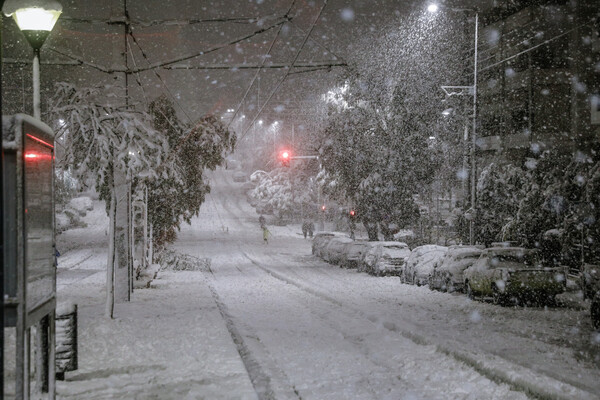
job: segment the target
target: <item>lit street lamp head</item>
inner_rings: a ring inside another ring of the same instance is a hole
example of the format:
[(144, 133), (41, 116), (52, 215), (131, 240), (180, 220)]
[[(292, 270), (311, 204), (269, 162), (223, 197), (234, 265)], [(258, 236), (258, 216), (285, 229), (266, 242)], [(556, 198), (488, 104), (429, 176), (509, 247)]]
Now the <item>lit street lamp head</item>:
[(437, 4), (430, 4), (427, 8), (428, 11), (434, 13), (438, 11), (439, 7)]
[(34, 50), (39, 50), (42, 46), (59, 17), (62, 11), (62, 6), (57, 1), (41, 0), (31, 0), (27, 1), (13, 0), (7, 0), (3, 6), (3, 12), (8, 17), (12, 16), (20, 29)]

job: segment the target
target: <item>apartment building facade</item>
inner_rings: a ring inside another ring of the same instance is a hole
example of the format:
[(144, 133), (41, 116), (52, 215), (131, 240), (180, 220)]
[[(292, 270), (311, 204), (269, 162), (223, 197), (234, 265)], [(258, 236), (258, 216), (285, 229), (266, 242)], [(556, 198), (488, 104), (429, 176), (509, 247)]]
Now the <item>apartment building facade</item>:
[(596, 0), (561, 1), (557, 0), (543, 1), (506, 0), (496, 2), (496, 7), (482, 15), (478, 51), (478, 104), (476, 152), (480, 168), (498, 157), (509, 160), (517, 164), (543, 150), (555, 148), (571, 152), (588, 151), (593, 143), (600, 141), (600, 3)]

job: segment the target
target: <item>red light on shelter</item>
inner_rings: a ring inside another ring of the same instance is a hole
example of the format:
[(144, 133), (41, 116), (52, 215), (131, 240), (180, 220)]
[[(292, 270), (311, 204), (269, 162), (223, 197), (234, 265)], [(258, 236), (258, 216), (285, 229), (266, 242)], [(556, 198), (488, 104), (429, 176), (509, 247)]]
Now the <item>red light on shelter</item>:
[(25, 153), (24, 157), (27, 159), (29, 159), (40, 158), (41, 156), (40, 154), (34, 153)]

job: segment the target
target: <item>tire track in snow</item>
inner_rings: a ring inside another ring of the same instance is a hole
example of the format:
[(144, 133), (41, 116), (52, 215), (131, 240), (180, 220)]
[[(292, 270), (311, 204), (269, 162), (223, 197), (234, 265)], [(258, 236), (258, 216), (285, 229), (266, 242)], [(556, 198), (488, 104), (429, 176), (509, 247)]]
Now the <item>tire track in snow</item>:
[[(207, 285), (212, 294), (218, 309), (226, 324), (228, 330), (245, 367), (259, 400), (296, 399), (301, 400), (301, 398), (289, 382), (289, 381), (281, 369), (279, 376), (280, 381), (284, 381), (291, 390), (287, 390), (280, 388), (274, 389), (270, 375), (268, 375), (261, 364), (249, 348), (248, 344), (236, 326), (233, 319), (226, 306), (218, 294), (213, 284), (205, 277)], [(268, 355), (268, 353), (256, 337), (255, 341)], [(210, 265), (208, 269), (213, 279), (215, 279), (215, 275)], [(241, 273), (241, 269), (236, 267)], [(247, 336), (246, 339), (251, 339)]]
[(599, 399), (596, 395), (585, 390), (554, 378), (537, 372), (493, 354), (480, 355), (475, 352), (456, 350), (462, 348), (458, 346), (452, 346), (452, 343), (439, 343), (421, 334), (417, 333), (417, 329), (411, 329), (401, 328), (394, 322), (383, 320), (378, 316), (370, 315), (359, 309), (346, 304), (329, 295), (304, 284), (260, 264), (245, 252), (242, 253), (253, 264), (275, 278), (295, 286), (304, 291), (341, 307), (351, 309), (354, 314), (375, 323), (381, 323), (384, 328), (391, 332), (397, 333), (419, 345), (428, 346), (435, 346), (437, 351), (464, 363), (472, 368), (480, 374), (495, 382), (509, 385), (513, 390), (522, 392), (533, 398), (540, 399), (549, 399), (570, 400), (575, 399), (588, 400)]

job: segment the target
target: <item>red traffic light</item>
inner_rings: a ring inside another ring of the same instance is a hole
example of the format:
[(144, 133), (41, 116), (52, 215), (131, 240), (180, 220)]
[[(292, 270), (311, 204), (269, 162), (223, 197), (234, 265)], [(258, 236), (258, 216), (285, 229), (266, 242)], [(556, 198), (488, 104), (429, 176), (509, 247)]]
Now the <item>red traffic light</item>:
[(321, 210), (324, 211), (326, 210), (326, 206), (324, 205), (322, 205)]
[(291, 152), (288, 150), (284, 150), (279, 153), (279, 158), (283, 166), (289, 166), (290, 164), (291, 156)]
[(350, 212), (349, 212), (351, 217), (354, 217), (356, 214), (355, 210), (350, 210)]

